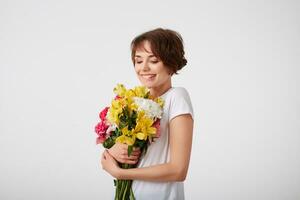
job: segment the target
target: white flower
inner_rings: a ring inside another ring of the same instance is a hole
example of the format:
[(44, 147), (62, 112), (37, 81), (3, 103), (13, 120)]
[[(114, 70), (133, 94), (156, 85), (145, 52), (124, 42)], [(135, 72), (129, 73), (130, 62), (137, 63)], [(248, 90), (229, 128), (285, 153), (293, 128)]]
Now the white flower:
[(138, 107), (138, 111), (144, 111), (147, 116), (153, 119), (156, 118), (161, 118), (163, 113), (162, 109), (159, 104), (154, 101), (150, 99), (146, 99), (138, 97), (133, 97), (135, 103)]
[(117, 126), (115, 124), (111, 124), (113, 125), (110, 125), (106, 131), (106, 134), (110, 134), (111, 132), (115, 131)]

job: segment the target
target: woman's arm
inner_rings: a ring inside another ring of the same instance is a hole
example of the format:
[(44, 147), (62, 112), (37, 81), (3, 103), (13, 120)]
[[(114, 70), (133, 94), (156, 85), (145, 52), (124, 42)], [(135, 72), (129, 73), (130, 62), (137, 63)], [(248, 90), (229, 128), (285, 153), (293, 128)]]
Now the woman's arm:
[(169, 128), (170, 134), (170, 160), (168, 163), (151, 166), (147, 167), (128, 169), (122, 169), (117, 166), (116, 162), (113, 158), (108, 152), (104, 152), (101, 162), (102, 162), (103, 169), (110, 173), (113, 176), (118, 179), (144, 180), (149, 181), (184, 181), (186, 177), (188, 169), (191, 151), (192, 144), (193, 124), (193, 120), (190, 114), (184, 114), (176, 117), (171, 120)]

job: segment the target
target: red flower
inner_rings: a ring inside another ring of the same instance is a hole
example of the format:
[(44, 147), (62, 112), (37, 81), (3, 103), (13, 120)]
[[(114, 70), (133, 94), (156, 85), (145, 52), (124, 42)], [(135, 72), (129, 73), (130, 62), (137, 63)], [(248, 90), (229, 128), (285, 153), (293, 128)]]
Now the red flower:
[(118, 96), (117, 94), (114, 99), (115, 100), (121, 99), (123, 97)]
[(156, 132), (156, 136), (154, 137), (158, 137), (156, 138), (160, 137), (160, 119), (158, 119), (153, 123), (153, 127), (155, 127), (157, 131)]
[(99, 116), (102, 121), (106, 121), (106, 117), (109, 107), (105, 107), (100, 113)]
[(102, 143), (101, 144), (106, 140), (106, 136), (104, 135), (100, 135), (96, 140), (96, 144)]
[(109, 126), (106, 125), (105, 122), (102, 121), (98, 123), (95, 127), (95, 131), (98, 135), (103, 134), (105, 134), (107, 129), (108, 129)]
[(95, 127), (95, 132), (97, 133), (98, 137), (96, 141), (96, 144), (102, 143), (106, 140), (107, 134), (106, 132), (109, 126), (104, 123), (106, 122), (102, 121), (98, 123)]

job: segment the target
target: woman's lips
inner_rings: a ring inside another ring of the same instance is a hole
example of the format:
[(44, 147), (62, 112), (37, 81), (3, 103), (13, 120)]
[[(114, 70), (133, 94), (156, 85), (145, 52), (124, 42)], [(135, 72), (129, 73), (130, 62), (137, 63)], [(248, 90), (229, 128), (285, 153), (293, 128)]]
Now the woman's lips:
[(153, 80), (155, 78), (156, 74), (143, 74), (141, 75), (144, 79), (149, 80)]

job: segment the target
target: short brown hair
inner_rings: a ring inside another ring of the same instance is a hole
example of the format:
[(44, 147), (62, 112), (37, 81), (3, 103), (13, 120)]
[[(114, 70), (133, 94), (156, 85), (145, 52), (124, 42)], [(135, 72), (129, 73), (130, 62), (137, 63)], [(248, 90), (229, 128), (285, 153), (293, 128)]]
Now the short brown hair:
[(175, 74), (187, 64), (187, 61), (183, 54), (185, 54), (183, 44), (183, 40), (181, 36), (178, 32), (169, 29), (158, 28), (148, 31), (137, 36), (132, 40), (131, 45), (131, 56), (133, 64), (135, 64), (135, 54), (137, 49), (146, 41), (150, 43), (153, 54), (161, 60), (166, 67), (170, 70), (172, 74), (176, 73)]

